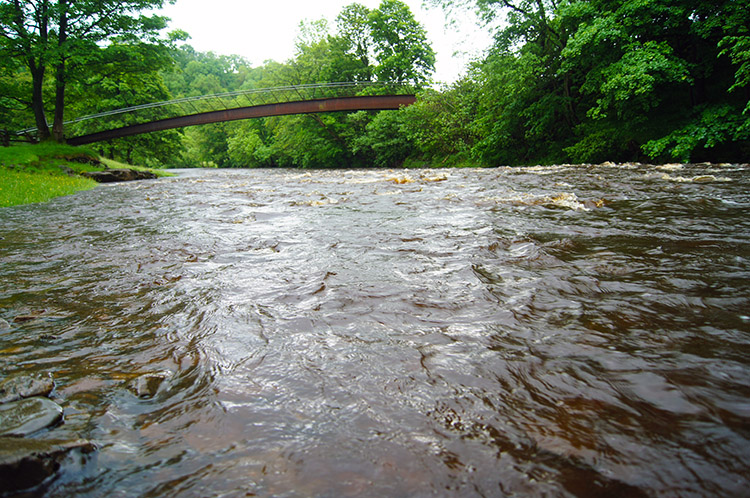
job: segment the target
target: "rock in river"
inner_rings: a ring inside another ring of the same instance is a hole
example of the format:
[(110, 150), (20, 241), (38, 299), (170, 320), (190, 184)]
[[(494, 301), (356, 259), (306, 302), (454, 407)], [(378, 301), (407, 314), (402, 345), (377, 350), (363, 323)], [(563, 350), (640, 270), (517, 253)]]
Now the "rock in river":
[(170, 372), (157, 372), (142, 375), (132, 381), (129, 385), (130, 390), (137, 396), (140, 398), (152, 398), (157, 394), (163, 382), (170, 376)]
[(107, 169), (103, 171), (82, 172), (82, 176), (92, 179), (100, 183), (106, 183), (130, 181), (138, 180), (153, 179), (157, 178), (156, 174), (146, 171), (142, 171), (130, 169)]
[(28, 489), (38, 485), (59, 471), (66, 458), (75, 453), (84, 457), (94, 452), (96, 448), (92, 443), (84, 440), (67, 441), (53, 440), (40, 440), (10, 437), (2, 437), (0, 441), (0, 492), (13, 492)]
[[(56, 424), (62, 420), (63, 410), (61, 406), (47, 398), (35, 397), (0, 405), (0, 436), (24, 436), (29, 435)], [(0, 446), (5, 446), (4, 440), (0, 438)]]
[(7, 378), (0, 383), (0, 404), (13, 402), (24, 398), (28, 398), (38, 396), (48, 396), (54, 388), (54, 382), (51, 375), (30, 376), (25, 375)]

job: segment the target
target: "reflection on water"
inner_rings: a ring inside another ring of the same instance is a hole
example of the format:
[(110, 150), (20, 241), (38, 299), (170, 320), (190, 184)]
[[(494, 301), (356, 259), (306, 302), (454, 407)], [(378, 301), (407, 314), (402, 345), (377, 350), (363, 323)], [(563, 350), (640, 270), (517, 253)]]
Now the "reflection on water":
[[(55, 437), (88, 437), (100, 445), (96, 467), (81, 475), (64, 475), (46, 491), (48, 496), (417, 496), (740, 496), (750, 483), (750, 166), (612, 166), (584, 168), (560, 166), (513, 169), (416, 171), (193, 171), (159, 181), (107, 186), (46, 204), (0, 210), (0, 315), (11, 327), (0, 331), (0, 373), (53, 371), (58, 386), (54, 398), (65, 407), (65, 424), (55, 430)], [(160, 376), (152, 393), (138, 397), (132, 382), (146, 373)], [(35, 313), (39, 318), (16, 323), (13, 318)]]

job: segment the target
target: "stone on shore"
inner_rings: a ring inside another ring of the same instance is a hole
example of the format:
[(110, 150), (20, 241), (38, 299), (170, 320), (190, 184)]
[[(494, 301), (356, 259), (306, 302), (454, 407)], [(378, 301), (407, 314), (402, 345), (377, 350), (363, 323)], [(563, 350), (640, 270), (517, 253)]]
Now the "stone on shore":
[[(26, 436), (57, 424), (63, 419), (63, 407), (47, 398), (35, 397), (0, 405), (0, 436)], [(0, 437), (0, 446), (5, 446), (5, 440)]]
[(14, 492), (28, 489), (37, 486), (58, 472), (68, 456), (77, 454), (83, 457), (96, 451), (96, 447), (91, 442), (83, 440), (66, 441), (62, 440), (41, 440), (12, 437), (2, 437), (0, 441), (0, 492)]
[(153, 179), (157, 178), (156, 174), (150, 172), (130, 169), (107, 169), (102, 171), (94, 171), (81, 173), (82, 176), (92, 179), (100, 183), (108, 183), (140, 180)]
[(0, 404), (9, 403), (25, 398), (40, 396), (47, 396), (54, 390), (54, 382), (51, 375), (38, 375), (36, 376), (23, 375), (8, 378), (0, 382)]

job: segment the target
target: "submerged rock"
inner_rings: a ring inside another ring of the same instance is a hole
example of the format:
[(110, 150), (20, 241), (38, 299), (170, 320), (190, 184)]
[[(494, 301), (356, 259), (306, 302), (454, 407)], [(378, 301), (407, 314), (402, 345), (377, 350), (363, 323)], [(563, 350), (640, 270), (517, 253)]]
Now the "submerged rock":
[(54, 382), (52, 376), (49, 374), (45, 376), (31, 376), (25, 375), (8, 378), (0, 382), (0, 404), (8, 403), (20, 400), (20, 399), (38, 396), (47, 396), (54, 390)]
[(168, 372), (157, 372), (142, 375), (132, 381), (129, 386), (130, 390), (137, 396), (140, 398), (151, 398), (155, 396), (163, 383), (170, 375)]
[(81, 440), (68, 441), (58, 440), (40, 440), (11, 437), (3, 437), (0, 441), (0, 492), (12, 492), (24, 490), (37, 486), (58, 472), (66, 459), (76, 454), (83, 458), (97, 450), (95, 445), (89, 441)]
[[(43, 397), (35, 397), (0, 405), (0, 436), (26, 436), (57, 424), (63, 419), (63, 408), (55, 402)], [(0, 447), (5, 445), (4, 439), (0, 439)]]
[(46, 314), (46, 310), (35, 310), (30, 313), (26, 314), (18, 315), (14, 317), (13, 322), (17, 324), (24, 323), (40, 319)]
[(0, 330), (3, 330), (11, 328), (10, 324), (5, 320), (1, 318), (0, 319)]
[(100, 183), (108, 183), (140, 180), (153, 179), (157, 178), (156, 174), (150, 172), (130, 169), (107, 169), (103, 171), (94, 171), (81, 173), (82, 176), (92, 179)]

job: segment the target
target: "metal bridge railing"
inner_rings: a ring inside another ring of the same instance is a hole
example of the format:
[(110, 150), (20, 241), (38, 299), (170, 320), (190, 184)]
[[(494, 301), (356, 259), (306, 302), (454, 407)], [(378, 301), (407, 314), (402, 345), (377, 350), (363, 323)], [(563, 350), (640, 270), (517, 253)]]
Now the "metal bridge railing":
[[(147, 121), (225, 109), (313, 99), (350, 96), (365, 92), (378, 92), (399, 93), (412, 92), (413, 88), (403, 84), (387, 82), (333, 82), (249, 89), (202, 96), (195, 96), (138, 105), (85, 115), (64, 122), (67, 136), (89, 133), (105, 128), (117, 118), (122, 126), (135, 124), (143, 120)], [(16, 135), (33, 135), (38, 131), (36, 126), (15, 132)]]

